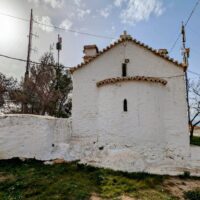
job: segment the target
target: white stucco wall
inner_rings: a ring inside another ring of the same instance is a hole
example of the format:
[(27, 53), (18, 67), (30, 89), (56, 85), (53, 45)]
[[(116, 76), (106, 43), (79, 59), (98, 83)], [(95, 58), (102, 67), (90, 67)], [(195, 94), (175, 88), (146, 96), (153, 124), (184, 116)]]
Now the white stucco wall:
[(157, 137), (160, 142), (158, 145), (157, 141), (152, 141), (151, 137), (146, 137), (143, 142), (136, 134), (129, 138), (131, 143), (124, 143), (126, 136), (124, 131), (121, 135), (116, 135), (107, 136), (103, 133), (101, 138), (97, 137), (95, 140), (91, 141), (90, 137), (84, 137), (84, 139), (73, 135), (71, 131), (71, 119), (58, 119), (50, 117), (45, 117), (29, 115), (5, 115), (0, 117), (0, 159), (7, 159), (15, 157), (28, 158), (34, 158), (41, 160), (63, 159), (67, 161), (71, 161), (80, 160), (80, 162), (90, 164), (95, 166), (111, 168), (115, 170), (119, 170), (133, 172), (147, 172), (161, 174), (170, 174), (174, 175), (183, 173), (185, 171), (190, 171), (192, 175), (200, 175), (200, 148), (192, 145), (189, 159), (182, 162), (176, 160), (163, 158), (165, 148), (164, 144), (161, 140), (165, 141), (163, 137), (164, 133)]
[[(182, 68), (153, 54), (153, 53), (128, 41), (126, 45), (120, 44), (116, 46), (84, 67), (78, 70), (73, 73), (73, 104), (72, 119), (73, 135), (83, 140), (87, 139), (89, 141), (101, 144), (102, 146), (111, 145), (119, 146), (121, 148), (132, 147), (134, 152), (145, 162), (150, 162), (156, 165), (163, 163), (170, 162), (178, 166), (183, 165), (190, 155), (188, 127), (187, 122), (187, 112), (184, 73)], [(96, 86), (96, 82), (109, 78), (121, 77), (121, 65), (124, 61), (124, 57), (130, 60), (127, 66), (127, 76), (145, 76), (160, 77), (168, 81), (166, 87), (157, 83), (139, 82), (126, 82), (103, 86), (99, 88)], [(123, 99), (127, 98), (128, 104), (128, 113), (123, 113)], [(167, 77), (179, 76), (172, 78)]]
[(61, 157), (57, 150), (58, 146), (62, 143), (68, 143), (70, 139), (71, 135), (71, 123), (70, 119), (61, 119), (50, 117), (30, 115), (2, 115), (0, 118), (0, 159), (7, 159), (15, 157), (31, 158), (35, 158), (39, 160), (47, 160), (54, 159), (57, 157)]

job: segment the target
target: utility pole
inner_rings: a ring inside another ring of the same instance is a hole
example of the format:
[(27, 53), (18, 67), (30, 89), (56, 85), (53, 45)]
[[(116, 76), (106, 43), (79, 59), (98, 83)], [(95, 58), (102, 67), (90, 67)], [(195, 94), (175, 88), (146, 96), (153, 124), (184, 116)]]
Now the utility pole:
[(56, 48), (58, 52), (58, 66), (59, 66), (60, 52), (62, 49), (62, 37), (61, 39), (60, 35), (58, 35), (58, 42), (56, 44)]
[(186, 38), (185, 27), (182, 21), (181, 33), (182, 35), (182, 48), (183, 62), (187, 68), (185, 70), (185, 74), (186, 90), (186, 98), (187, 102), (188, 118), (188, 123), (190, 126), (190, 112), (189, 97), (189, 87), (188, 78), (187, 69), (189, 65), (188, 59), (189, 57), (190, 52), (190, 48), (186, 48)]
[(29, 37), (28, 42), (28, 49), (27, 58), (26, 67), (25, 76), (24, 83), (26, 84), (27, 79), (28, 81), (29, 75), (30, 65), (30, 61), (32, 46), (32, 40), (33, 32), (32, 34), (33, 24), (33, 11), (31, 8), (30, 23), (29, 28), (29, 32), (28, 39)]
[[(33, 23), (33, 11), (31, 8), (30, 21), (29, 28), (28, 43), (28, 50), (27, 54), (26, 69), (24, 79), (24, 91), (28, 90), (27, 89), (27, 81), (29, 77), (30, 63), (30, 59), (32, 47), (32, 37), (33, 33), (32, 35)], [(28, 110), (27, 103), (23, 103), (22, 106), (22, 111), (23, 113), (27, 113)]]

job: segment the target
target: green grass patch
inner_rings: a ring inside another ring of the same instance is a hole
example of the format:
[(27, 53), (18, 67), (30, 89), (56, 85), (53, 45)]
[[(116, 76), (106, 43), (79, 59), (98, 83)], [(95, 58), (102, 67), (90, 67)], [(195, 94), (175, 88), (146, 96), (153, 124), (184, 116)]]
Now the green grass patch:
[(198, 136), (193, 136), (190, 141), (190, 144), (200, 146), (200, 137)]
[(77, 200), (90, 200), (91, 194), (96, 193), (103, 199), (120, 199), (121, 195), (126, 195), (139, 198), (142, 200), (150, 199), (155, 200), (172, 200), (169, 194), (163, 191), (162, 184), (165, 177), (143, 173), (127, 173), (118, 171), (114, 171), (107, 169), (97, 168), (76, 163), (49, 165), (44, 165), (42, 162), (34, 160), (28, 160), (23, 162), (18, 159), (12, 159), (10, 160), (0, 161), (0, 199), (3, 200)]

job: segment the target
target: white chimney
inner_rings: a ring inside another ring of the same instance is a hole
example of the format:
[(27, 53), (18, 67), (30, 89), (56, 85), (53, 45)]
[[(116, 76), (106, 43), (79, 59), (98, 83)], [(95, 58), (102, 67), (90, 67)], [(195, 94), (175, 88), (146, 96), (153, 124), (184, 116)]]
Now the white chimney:
[(89, 61), (90, 59), (96, 56), (99, 52), (98, 47), (95, 45), (85, 45), (84, 48), (83, 53), (85, 54), (83, 58), (85, 62)]

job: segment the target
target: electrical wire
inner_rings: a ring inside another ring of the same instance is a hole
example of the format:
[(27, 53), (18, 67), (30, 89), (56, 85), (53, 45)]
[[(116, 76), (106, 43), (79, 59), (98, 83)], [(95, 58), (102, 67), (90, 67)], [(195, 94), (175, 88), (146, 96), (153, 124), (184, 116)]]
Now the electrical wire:
[[(25, 59), (17, 58), (1, 54), (0, 53), (0, 57), (3, 57), (9, 59), (23, 62), (27, 62), (27, 60)], [(173, 78), (185, 76), (182, 74), (181, 75), (177, 75), (164, 77), (155, 77), (158, 78)], [(190, 73), (196, 75), (200, 77), (200, 74), (197, 73), (190, 70), (187, 71)], [(29, 62), (31, 63), (40, 65), (38, 64), (43, 64), (38, 62), (32, 61)], [(64, 69), (65, 67), (68, 71), (70, 68), (70, 67), (63, 66)]]
[(192, 71), (190, 70), (187, 71), (190, 73), (196, 75), (200, 77), (200, 74)]
[[(111, 40), (109, 39), (114, 39), (114, 37), (105, 36), (105, 35), (94, 34), (86, 32), (83, 32), (71, 29), (68, 29), (57, 26), (52, 25), (39, 22), (38, 21), (34, 19), (33, 22), (36, 24), (44, 26), (49, 27), (60, 30), (65, 31), (66, 31), (79, 34), (85, 35), (98, 38), (108, 39)], [(23, 21), (27, 22), (31, 21), (30, 20), (19, 17), (18, 17), (8, 14), (0, 12), (0, 15), (8, 16), (9, 17)]]
[[(0, 57), (4, 57), (5, 58), (19, 61), (26, 62), (27, 62), (27, 60), (19, 58), (11, 57), (6, 55), (0, 54)], [(40, 64), (40, 63), (33, 61), (28, 61), (31, 63), (36, 64)]]
[(33, 22), (40, 25), (49, 27), (61, 30), (75, 33), (80, 34), (81, 34), (94, 37), (108, 39), (114, 39), (114, 37), (105, 36), (103, 35), (93, 34), (85, 32), (82, 32), (71, 29), (62, 28), (58, 26), (51, 25), (39, 22), (35, 20), (33, 20)]
[[(193, 8), (186, 21), (184, 24), (185, 28), (189, 22), (197, 7), (200, 2), (200, 0), (198, 0)], [(171, 53), (175, 47), (179, 39), (180, 39), (181, 33), (179, 33), (177, 38), (170, 49), (169, 53)]]
[(23, 18), (15, 16), (1, 12), (0, 11), (0, 15), (1, 15), (9, 17), (23, 21), (27, 22), (31, 21), (30, 20)]
[[(3, 57), (9, 59), (23, 62), (27, 62), (27, 60), (25, 59), (17, 58), (5, 55), (1, 54), (0, 53), (0, 57)], [(39, 64), (43, 64), (38, 62), (32, 61), (28, 61), (31, 63), (41, 65)], [(67, 67), (63, 66), (64, 68), (68, 69), (71, 67)]]

